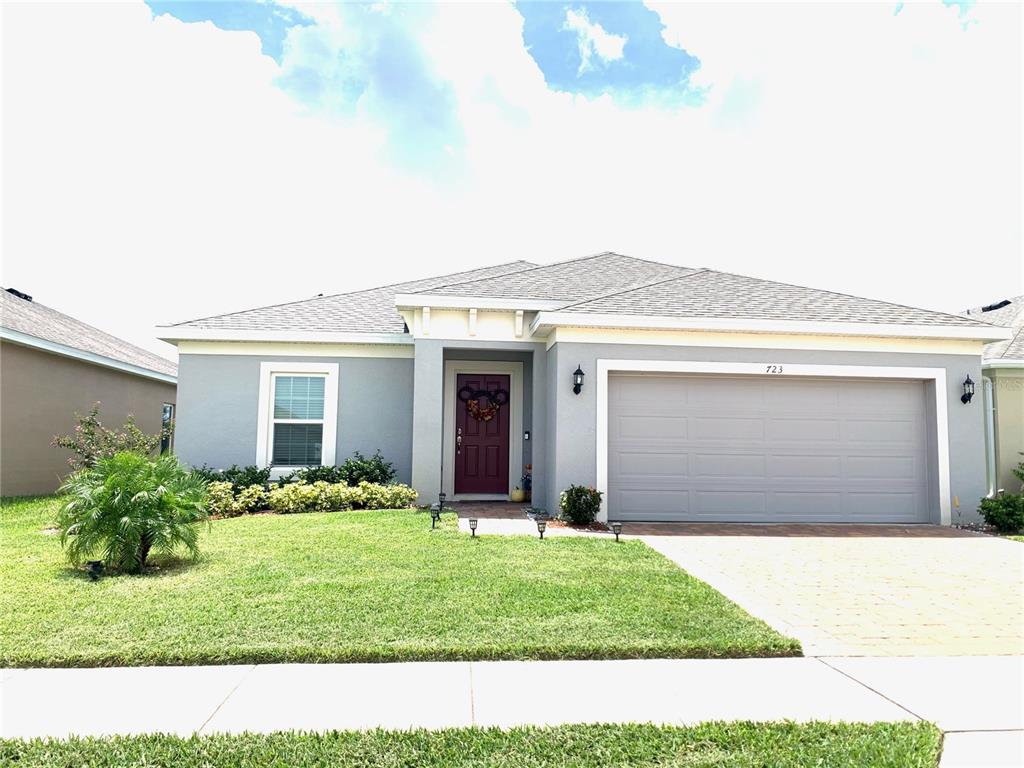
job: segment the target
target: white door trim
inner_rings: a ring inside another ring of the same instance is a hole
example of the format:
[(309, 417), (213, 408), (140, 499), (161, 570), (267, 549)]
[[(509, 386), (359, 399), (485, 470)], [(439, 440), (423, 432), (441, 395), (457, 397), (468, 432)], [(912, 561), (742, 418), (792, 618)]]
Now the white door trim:
[(510, 376), (509, 460), (508, 493), (517, 486), (522, 468), (523, 380), (523, 363), (507, 361), (481, 361), (447, 360), (444, 366), (442, 441), (443, 471), (442, 476), (442, 489), (451, 500), (507, 500), (508, 494), (454, 495), (454, 479), (455, 385), (458, 374), (506, 374)]
[[(608, 490), (608, 379), (611, 372), (693, 373), (793, 377), (866, 378), (913, 379), (934, 382), (939, 504), (941, 525), (951, 524), (951, 508), (946, 373), (945, 368), (882, 366), (827, 365), (792, 364), (778, 359), (757, 363), (647, 360), (597, 359), (596, 488), (603, 493), (599, 519), (606, 522), (608, 518), (607, 500)], [(774, 367), (779, 371), (772, 373)]]

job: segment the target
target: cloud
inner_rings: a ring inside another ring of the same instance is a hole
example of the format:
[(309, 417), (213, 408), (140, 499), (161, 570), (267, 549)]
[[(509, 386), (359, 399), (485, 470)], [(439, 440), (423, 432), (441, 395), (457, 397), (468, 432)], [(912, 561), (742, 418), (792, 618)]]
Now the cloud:
[(610, 95), (623, 105), (635, 106), (649, 104), (671, 107), (700, 102), (701, 93), (690, 87), (689, 78), (701, 63), (680, 45), (669, 45), (662, 36), (663, 26), (658, 14), (638, 2), (581, 2), (566, 6), (557, 3), (518, 2), (515, 7), (524, 19), (523, 41), (551, 89), (592, 98)]
[(592, 58), (596, 57), (602, 64), (623, 59), (623, 50), (628, 38), (624, 35), (609, 34), (600, 24), (593, 23), (589, 20), (586, 9), (575, 10), (569, 7), (566, 11), (565, 23), (562, 28), (575, 32), (578, 39), (580, 62), (578, 75), (593, 69)]
[(298, 10), (279, 5), (269, 0), (220, 0), (213, 2), (198, 0), (145, 0), (155, 15), (167, 14), (186, 22), (208, 22), (225, 31), (247, 31), (255, 33), (260, 39), (263, 53), (280, 62), (283, 52), (283, 44), (289, 30), (297, 26), (304, 26), (312, 23), (311, 19)]
[[(1019, 4), (980, 4), (971, 12), (979, 21), (966, 34), (943, 5), (908, 4), (899, 15), (872, 4), (658, 5), (654, 25), (661, 47), (700, 64), (682, 86), (707, 88), (707, 102), (696, 109), (666, 109), (655, 100), (630, 102), (614, 91), (554, 87), (525, 40), (535, 40), (519, 5), (450, 4), (424, 9), (402, 5), (405, 16), (364, 18), (334, 4), (302, 5), (323, 37), (304, 38), (314, 25), (296, 26), (285, 35), (281, 65), (262, 51), (259, 37), (151, 13), (143, 4), (23, 4), (4, 7), (4, 178), (2, 243), (4, 282), (80, 318), (167, 354), (169, 348), (153, 339), (151, 325), (520, 258), (545, 261), (609, 249), (682, 264), (723, 269), (947, 310), (983, 303), (1021, 283), (1021, 96)], [(458, 127), (455, 155), (431, 148), (436, 170), (411, 173), (389, 155), (398, 131), (427, 131), (430, 104), (440, 104), (441, 125), (430, 145), (448, 141), (447, 120)], [(632, 68), (637, 29), (587, 5), (589, 20), (629, 40), (607, 71)], [(578, 74), (576, 34), (562, 30), (564, 6), (550, 22), (570, 60), (566, 84), (605, 73)], [(409, 41), (412, 60), (374, 59), (373, 46)], [(317, 99), (330, 99), (347, 71), (356, 75), (337, 115)], [(309, 68), (309, 103), (280, 78)], [(417, 101), (402, 73), (421, 65), (427, 97)], [(328, 70), (341, 52), (356, 56), (356, 65)]]

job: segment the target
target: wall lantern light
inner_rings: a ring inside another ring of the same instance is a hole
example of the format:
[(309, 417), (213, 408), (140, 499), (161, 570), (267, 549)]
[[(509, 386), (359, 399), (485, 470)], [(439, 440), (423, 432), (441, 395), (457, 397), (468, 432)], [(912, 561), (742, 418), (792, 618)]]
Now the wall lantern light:
[(970, 403), (975, 391), (975, 384), (968, 374), (962, 386), (963, 390), (961, 401), (964, 405)]
[(478, 525), (478, 519), (474, 518), (469, 518), (468, 522), (472, 537), (475, 537), (475, 533), (477, 529)]
[(546, 529), (547, 521), (542, 518), (538, 518), (536, 522), (539, 535), (540, 539), (543, 540), (544, 532)]
[(621, 533), (622, 529), (622, 522), (616, 521), (611, 523), (611, 529), (615, 536), (616, 542), (619, 542), (619, 537)]
[(573, 390), (574, 394), (579, 395), (583, 387), (584, 375), (585, 375), (580, 366), (579, 365), (573, 374)]

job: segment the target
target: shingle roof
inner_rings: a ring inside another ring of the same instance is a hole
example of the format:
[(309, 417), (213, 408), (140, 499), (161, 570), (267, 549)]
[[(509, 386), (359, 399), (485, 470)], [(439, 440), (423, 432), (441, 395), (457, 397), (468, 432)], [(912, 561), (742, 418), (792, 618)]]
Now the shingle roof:
[(0, 327), (46, 341), (108, 358), (169, 376), (177, 376), (177, 366), (168, 360), (35, 301), (25, 300), (0, 288)]
[(970, 318), (820, 290), (705, 269), (700, 269), (682, 276), (570, 305), (559, 311), (575, 313), (654, 315), (668, 317), (734, 318), (760, 320), (794, 320), (816, 322), (852, 322), (924, 325), (957, 325), (974, 326), (982, 324)]
[(812, 322), (854, 322), (888, 324), (991, 327), (978, 319), (704, 269), (694, 269), (607, 252), (544, 266), (518, 261), (483, 269), (199, 319), (169, 326), (175, 328), (238, 330), (370, 333), (402, 333), (404, 324), (394, 304), (396, 294), (418, 294), (550, 301), (560, 312), (760, 320), (790, 320)]
[(505, 276), (456, 282), (425, 288), (415, 292), (457, 296), (506, 297), (570, 302), (646, 285), (651, 283), (692, 273), (694, 269), (635, 258), (609, 252), (594, 255), (548, 265), (537, 266)]
[(360, 333), (402, 333), (403, 321), (395, 306), (395, 294), (413, 292), (463, 280), (504, 275), (535, 267), (532, 263), (522, 260), (490, 267), (348, 293), (344, 293), (242, 311), (178, 323), (169, 327), (245, 330), (291, 330)]
[[(1014, 360), (1024, 360), (1024, 295), (1019, 295), (1005, 300), (1007, 304), (999, 308), (986, 311), (984, 307), (979, 307), (968, 310), (964, 314), (975, 319), (1010, 328), (1015, 333), (1011, 339), (987, 343), (984, 348), (983, 358), (987, 360), (991, 359)], [(1003, 303), (995, 301), (996, 305)]]

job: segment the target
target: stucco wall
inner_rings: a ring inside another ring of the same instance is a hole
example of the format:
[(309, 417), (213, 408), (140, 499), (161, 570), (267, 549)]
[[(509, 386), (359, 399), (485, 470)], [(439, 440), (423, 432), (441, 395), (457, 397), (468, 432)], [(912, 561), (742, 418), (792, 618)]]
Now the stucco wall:
[(61, 478), (70, 471), (67, 462), (69, 452), (51, 447), (52, 437), (71, 433), (76, 425), (75, 413), (87, 413), (95, 402), (101, 402), (100, 419), (108, 426), (120, 426), (131, 413), (143, 432), (154, 433), (160, 431), (163, 403), (176, 403), (175, 385), (7, 342), (0, 342), (0, 495), (9, 496), (52, 493), (59, 486)]
[[(984, 415), (980, 397), (967, 406), (960, 403), (961, 384), (967, 374), (980, 382), (980, 356), (793, 350), (735, 349), (700, 347), (675, 347), (649, 345), (557, 343), (550, 349), (548, 375), (551, 386), (549, 415), (553, 428), (550, 465), (554, 474), (548, 492), (548, 509), (556, 510), (559, 490), (574, 484), (596, 484), (596, 359), (692, 360), (697, 361), (926, 367), (946, 368), (951, 496), (959, 496), (964, 520), (975, 519), (978, 500), (985, 494)], [(587, 376), (581, 395), (574, 395), (571, 386), (572, 373), (579, 363)], [(957, 522), (957, 511), (953, 509), (953, 523)]]
[(186, 354), (179, 357), (179, 413), (175, 446), (176, 453), (185, 461), (195, 466), (206, 464), (219, 469), (233, 464), (248, 465), (256, 462), (256, 442), (261, 361), (277, 361), (338, 363), (339, 372), (336, 456), (339, 463), (358, 450), (368, 455), (379, 449), (385, 458), (394, 464), (399, 482), (411, 481), (413, 386), (413, 360), (406, 358), (302, 357), (243, 355), (202, 355)]
[[(420, 503), (435, 502), (441, 485), (444, 364), (446, 360), (487, 360), (524, 362), (524, 407), (523, 430), (531, 431), (531, 441), (523, 443), (523, 463), (534, 463), (534, 498), (545, 498), (547, 491), (546, 477), (542, 469), (545, 465), (547, 420), (546, 396), (547, 358), (543, 344), (532, 342), (464, 341), (421, 338), (415, 340), (415, 378), (413, 436), (413, 485), (420, 493)], [(522, 441), (522, 434), (512, 438)]]
[(995, 369), (986, 371), (985, 375), (992, 380), (995, 409), (995, 430), (997, 463), (996, 486), (1009, 492), (1018, 492), (1022, 483), (1011, 472), (1024, 458), (1024, 422), (1024, 369)]

